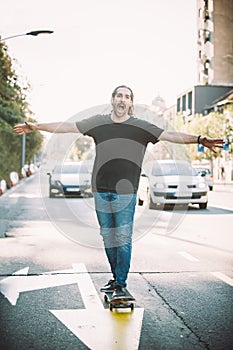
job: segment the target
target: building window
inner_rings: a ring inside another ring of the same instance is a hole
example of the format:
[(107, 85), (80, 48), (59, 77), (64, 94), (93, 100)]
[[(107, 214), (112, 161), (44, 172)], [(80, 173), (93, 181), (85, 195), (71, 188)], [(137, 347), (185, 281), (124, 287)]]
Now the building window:
[(191, 112), (192, 108), (192, 92), (191, 90), (188, 94), (188, 110), (189, 108)]
[(206, 59), (204, 63), (204, 70), (207, 70), (207, 72), (210, 67), (210, 60), (208, 59)]
[(211, 32), (208, 30), (204, 30), (204, 41), (205, 43), (211, 40)]
[(179, 97), (177, 100), (177, 112), (180, 112), (181, 110), (181, 102)]
[(210, 19), (210, 17), (208, 9), (204, 9), (204, 21), (206, 21)]
[(182, 111), (185, 111), (186, 109), (186, 95), (183, 95), (182, 98)]

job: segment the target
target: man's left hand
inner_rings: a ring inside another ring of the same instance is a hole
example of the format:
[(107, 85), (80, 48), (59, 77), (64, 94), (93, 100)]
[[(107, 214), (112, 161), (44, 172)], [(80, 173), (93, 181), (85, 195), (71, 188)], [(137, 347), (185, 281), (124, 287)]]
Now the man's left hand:
[(205, 136), (201, 136), (203, 137), (200, 137), (200, 144), (204, 145), (203, 146), (208, 148), (215, 153), (217, 153), (217, 152), (215, 148), (223, 148), (223, 145), (225, 142), (223, 138), (210, 138)]

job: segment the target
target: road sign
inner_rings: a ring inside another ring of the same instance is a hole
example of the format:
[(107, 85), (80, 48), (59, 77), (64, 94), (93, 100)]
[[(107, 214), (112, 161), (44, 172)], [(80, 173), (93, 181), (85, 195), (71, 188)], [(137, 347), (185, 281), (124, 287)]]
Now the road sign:
[(229, 146), (230, 142), (229, 138), (225, 138), (224, 142), (225, 140), (225, 143), (223, 145), (223, 149), (224, 151), (228, 151), (229, 150)]
[(204, 146), (200, 144), (198, 144), (198, 152), (204, 152)]

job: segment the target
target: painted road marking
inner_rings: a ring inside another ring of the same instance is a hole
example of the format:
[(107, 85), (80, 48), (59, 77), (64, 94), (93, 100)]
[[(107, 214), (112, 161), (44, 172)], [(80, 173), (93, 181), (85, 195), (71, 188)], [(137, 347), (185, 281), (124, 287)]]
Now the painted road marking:
[(70, 284), (77, 284), (85, 307), (83, 310), (78, 309), (66, 310), (48, 310), (90, 349), (95, 350), (109, 349), (114, 350), (124, 349), (131, 350), (137, 350), (139, 346), (144, 310), (143, 308), (135, 308), (133, 312), (120, 312), (120, 310), (111, 312), (110, 310), (104, 308), (103, 304), (99, 297), (92, 281), (84, 264), (73, 264), (72, 269), (49, 272), (38, 275), (28, 275), (29, 267), (17, 271), (9, 277), (5, 278), (0, 281), (0, 291), (9, 301), (12, 305), (16, 305), (18, 299), (21, 292), (43, 289)]
[(76, 275), (72, 274), (73, 270), (65, 270), (54, 272), (55, 274), (53, 276), (52, 272), (40, 275), (36, 275), (30, 276), (27, 275), (29, 267), (27, 267), (14, 273), (13, 275), (1, 280), (0, 283), (0, 291), (9, 301), (12, 305), (16, 305), (19, 296), (21, 292), (24, 292), (48, 288), (76, 283), (77, 280)]
[(233, 286), (233, 279), (220, 272), (211, 272), (212, 275), (228, 284), (231, 286)]
[(82, 297), (82, 299), (86, 309), (92, 308), (93, 309), (102, 309), (103, 305), (99, 297), (92, 281), (84, 264), (72, 264), (73, 268), (73, 271), (78, 274), (77, 277), (77, 281), (79, 288), (80, 293)]
[(73, 264), (73, 270), (76, 275), (76, 280), (86, 309), (82, 310), (49, 310), (55, 316), (77, 337), (87, 346), (92, 350), (101, 350), (106, 349), (117, 350), (122, 349), (137, 350), (139, 345), (144, 309), (142, 308), (135, 308), (133, 312), (112, 312), (104, 308), (86, 268), (84, 264)]
[(191, 254), (188, 253), (183, 251), (181, 251), (177, 253), (179, 254), (185, 258), (186, 259), (192, 262), (198, 262), (199, 260), (191, 255)]

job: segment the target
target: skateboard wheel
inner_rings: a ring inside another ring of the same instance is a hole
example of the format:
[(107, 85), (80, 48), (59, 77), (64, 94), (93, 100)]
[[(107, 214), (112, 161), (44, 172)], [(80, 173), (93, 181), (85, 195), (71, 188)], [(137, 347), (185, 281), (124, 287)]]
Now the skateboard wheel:
[(134, 309), (134, 304), (132, 302), (130, 306), (131, 310), (132, 312)]
[(109, 307), (110, 311), (113, 311), (113, 306), (110, 302)]
[(106, 295), (104, 295), (104, 298), (105, 302), (108, 302), (108, 299)]

